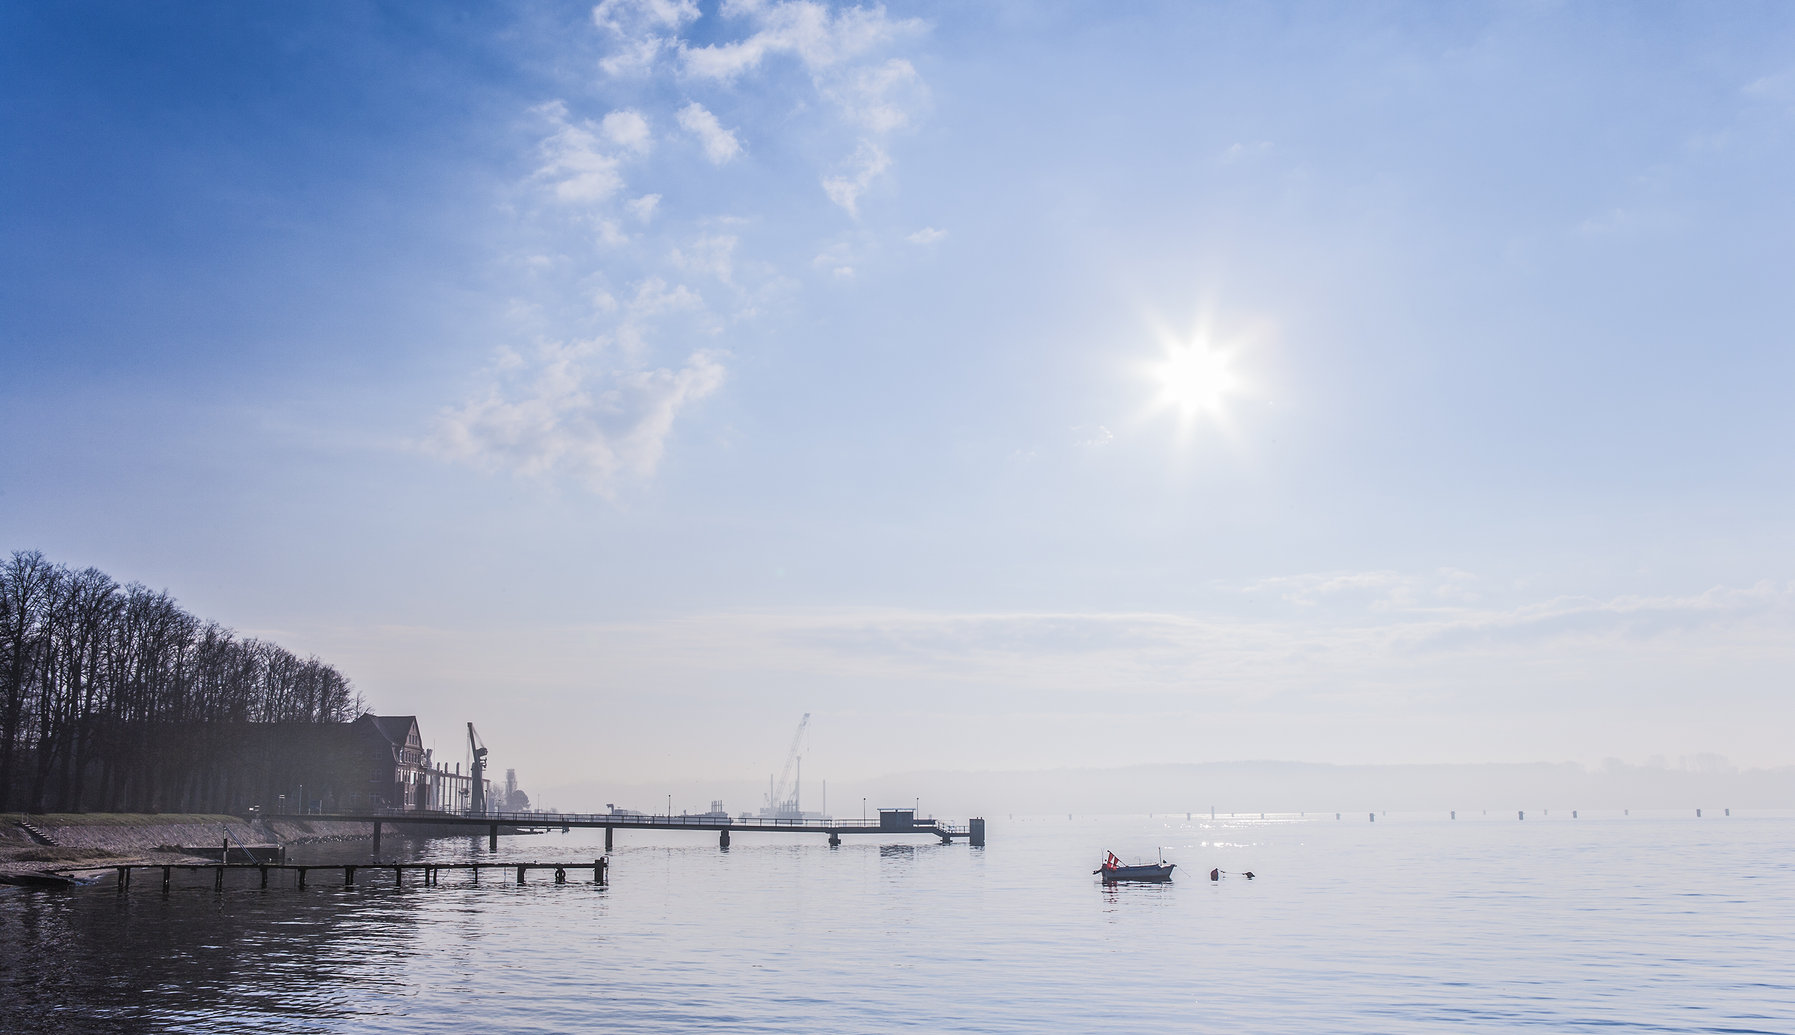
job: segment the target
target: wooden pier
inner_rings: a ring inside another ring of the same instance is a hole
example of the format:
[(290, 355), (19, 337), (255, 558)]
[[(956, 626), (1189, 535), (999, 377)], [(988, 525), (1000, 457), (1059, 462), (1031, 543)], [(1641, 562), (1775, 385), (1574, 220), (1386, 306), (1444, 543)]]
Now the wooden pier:
[(404, 887), (404, 875), (408, 872), (421, 879), (422, 886), (437, 886), (444, 871), (471, 873), (471, 885), (479, 885), (481, 870), (500, 870), (515, 875), (515, 884), (524, 885), (529, 871), (553, 871), (553, 883), (568, 884), (570, 872), (591, 870), (591, 884), (602, 886), (608, 885), (608, 858), (601, 858), (586, 862), (479, 862), (330, 864), (250, 863), (139, 864), (72, 868), (64, 872), (116, 872), (117, 888), (121, 893), (130, 889), (135, 871), (160, 872), (162, 891), (170, 890), (174, 871), (212, 873), (214, 889), (223, 891), (227, 871), (254, 872), (259, 876), (259, 887), (268, 888), (270, 872), (297, 874), (297, 889), (307, 889), (308, 874), (319, 873), (333, 875), (340, 871), (342, 888), (355, 888), (359, 877), (391, 875), (393, 888)]
[(485, 813), (476, 815), (415, 811), (390, 811), (377, 813), (309, 814), (307, 818), (371, 824), (373, 833), (372, 854), (379, 855), (382, 827), (388, 825), (466, 826), (473, 835), (486, 828), (489, 850), (496, 850), (501, 828), (561, 829), (564, 833), (574, 828), (605, 829), (605, 850), (614, 848), (614, 831), (621, 829), (684, 830), (717, 831), (721, 848), (729, 848), (732, 833), (813, 833), (826, 835), (830, 846), (840, 845), (842, 836), (909, 836), (923, 834), (937, 837), (944, 845), (963, 838), (973, 847), (985, 846), (985, 819), (975, 817), (962, 826), (916, 816), (911, 809), (881, 809), (876, 822), (847, 822), (831, 820), (732, 817), (715, 815), (651, 815), (630, 813), (572, 814), (526, 812)]

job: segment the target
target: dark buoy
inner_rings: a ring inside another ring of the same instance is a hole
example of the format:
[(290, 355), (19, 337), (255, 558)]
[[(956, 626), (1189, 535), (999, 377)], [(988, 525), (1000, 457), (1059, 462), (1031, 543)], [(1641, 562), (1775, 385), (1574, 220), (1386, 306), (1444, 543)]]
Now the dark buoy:
[(1245, 877), (1250, 880), (1254, 879), (1256, 875), (1253, 871), (1246, 871), (1244, 874)]
[(1212, 868), (1209, 875), (1211, 881), (1219, 881), (1221, 871), (1217, 868)]

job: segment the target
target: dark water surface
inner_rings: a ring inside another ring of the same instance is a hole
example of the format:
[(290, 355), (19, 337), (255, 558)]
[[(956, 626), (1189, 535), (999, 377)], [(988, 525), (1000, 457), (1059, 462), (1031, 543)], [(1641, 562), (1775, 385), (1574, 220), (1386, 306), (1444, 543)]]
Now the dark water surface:
[[(0, 1032), (608, 1032), (1167, 1031), (1296, 1032), (1546, 1031), (1795, 1032), (1795, 815), (1595, 817), (1352, 817), (1339, 821), (1325, 818), (993, 817), (989, 847), (878, 844), (740, 834), (726, 853), (707, 835), (620, 831), (607, 889), (533, 873), (525, 887), (448, 872), (434, 888), (364, 870), (352, 891), (327, 871), (262, 891), (249, 873), (218, 894), (207, 876), (180, 877), (169, 895), (142, 871), (126, 895), (106, 881), (74, 892), (0, 891)], [(1090, 874), (1105, 850), (1152, 859), (1160, 846), (1180, 867), (1173, 885), (1102, 888)], [(497, 859), (589, 862), (603, 847), (600, 831), (502, 838)], [(440, 860), (486, 857), (483, 838), (410, 842), (387, 836), (388, 857)], [(364, 861), (365, 844), (310, 847), (308, 861)], [(1261, 875), (1209, 882), (1210, 866)]]

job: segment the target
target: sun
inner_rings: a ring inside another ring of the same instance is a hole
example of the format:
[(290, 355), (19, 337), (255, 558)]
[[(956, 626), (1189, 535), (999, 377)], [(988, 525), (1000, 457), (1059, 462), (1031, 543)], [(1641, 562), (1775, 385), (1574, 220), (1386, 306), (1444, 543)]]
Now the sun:
[(1153, 372), (1160, 385), (1159, 405), (1177, 409), (1185, 419), (1205, 415), (1218, 416), (1228, 397), (1235, 393), (1241, 384), (1233, 369), (1233, 355), (1229, 352), (1200, 339), (1192, 342), (1168, 344), (1164, 359), (1154, 367)]

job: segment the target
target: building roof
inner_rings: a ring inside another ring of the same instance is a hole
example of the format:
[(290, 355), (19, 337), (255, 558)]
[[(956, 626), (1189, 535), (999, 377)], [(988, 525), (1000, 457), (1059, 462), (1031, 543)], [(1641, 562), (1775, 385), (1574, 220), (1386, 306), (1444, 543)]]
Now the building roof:
[(374, 728), (393, 745), (405, 745), (417, 724), (416, 715), (400, 716), (377, 716), (370, 714), (363, 717), (370, 720)]

